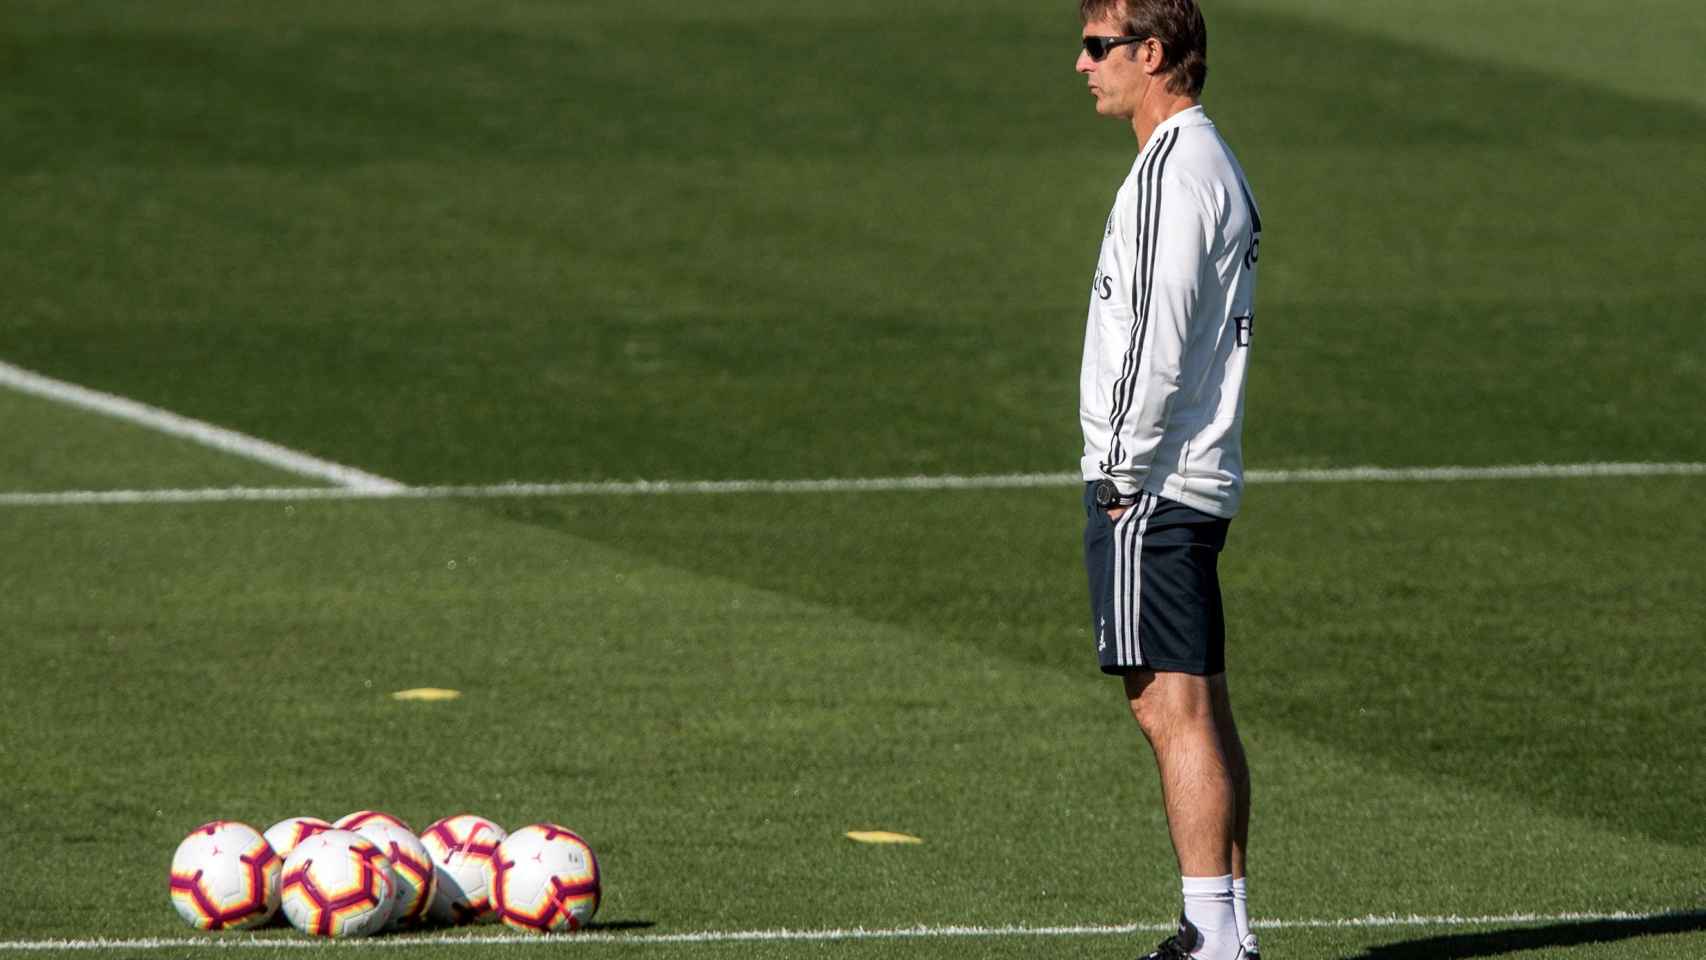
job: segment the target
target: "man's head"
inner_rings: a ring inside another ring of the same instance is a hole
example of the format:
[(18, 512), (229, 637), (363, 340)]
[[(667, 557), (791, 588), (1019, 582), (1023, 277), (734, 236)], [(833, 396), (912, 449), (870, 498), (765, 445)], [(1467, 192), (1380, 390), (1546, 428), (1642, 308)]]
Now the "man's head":
[(1084, 37), (1119, 37), (1118, 45), (1094, 51), (1105, 54), (1099, 61), (1088, 48), (1078, 56), (1077, 71), (1087, 76), (1090, 88), (1096, 96), (1098, 113), (1109, 116), (1131, 117), (1158, 84), (1170, 96), (1196, 98), (1200, 95), (1207, 77), (1207, 32), (1203, 16), (1195, 0), (1079, 0)]

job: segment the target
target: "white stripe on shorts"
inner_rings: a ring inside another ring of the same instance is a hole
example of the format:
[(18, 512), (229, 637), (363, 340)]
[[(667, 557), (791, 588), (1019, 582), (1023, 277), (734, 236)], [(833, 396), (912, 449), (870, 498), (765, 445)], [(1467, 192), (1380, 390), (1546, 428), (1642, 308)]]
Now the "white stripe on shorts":
[(1123, 524), (1136, 509), (1132, 509), (1112, 523), (1112, 535), (1110, 548), (1112, 552), (1111, 598), (1113, 607), (1114, 621), (1113, 628), (1115, 643), (1115, 664), (1122, 665), (1126, 662), (1124, 620), (1124, 552), (1121, 546), (1124, 537)]
[(1140, 576), (1142, 540), (1149, 516), (1158, 501), (1153, 494), (1140, 495), (1140, 500), (1115, 523), (1114, 559), (1115, 623), (1117, 664), (1121, 666), (1141, 666), (1142, 658), (1138, 635), (1140, 620), (1141, 580)]

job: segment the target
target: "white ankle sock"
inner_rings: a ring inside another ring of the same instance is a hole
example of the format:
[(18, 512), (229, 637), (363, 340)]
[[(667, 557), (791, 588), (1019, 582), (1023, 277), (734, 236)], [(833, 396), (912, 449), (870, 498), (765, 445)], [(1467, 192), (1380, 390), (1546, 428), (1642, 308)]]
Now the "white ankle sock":
[(1247, 878), (1235, 878), (1232, 882), (1233, 907), (1236, 921), (1237, 935), (1241, 941), (1251, 933), (1249, 920)]
[(1202, 934), (1203, 946), (1191, 956), (1207, 960), (1235, 960), (1239, 947), (1239, 937), (1233, 905), (1233, 877), (1229, 874), (1218, 877), (1182, 877), (1185, 918)]

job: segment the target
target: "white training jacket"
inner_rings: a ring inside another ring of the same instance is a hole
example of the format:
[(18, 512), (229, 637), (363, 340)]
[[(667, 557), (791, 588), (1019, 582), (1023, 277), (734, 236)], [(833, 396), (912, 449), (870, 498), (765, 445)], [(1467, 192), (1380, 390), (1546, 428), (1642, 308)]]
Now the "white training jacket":
[(1241, 443), (1246, 365), (1254, 319), (1253, 303), (1261, 221), (1242, 169), (1200, 105), (1174, 115), (1155, 128), (1117, 194), (1106, 227), (1090, 299), (1081, 374), (1080, 413), (1085, 442), (1081, 467), (1084, 480), (1112, 479), (1123, 493), (1150, 492), (1218, 517), (1231, 518), (1238, 510), (1243, 480)]

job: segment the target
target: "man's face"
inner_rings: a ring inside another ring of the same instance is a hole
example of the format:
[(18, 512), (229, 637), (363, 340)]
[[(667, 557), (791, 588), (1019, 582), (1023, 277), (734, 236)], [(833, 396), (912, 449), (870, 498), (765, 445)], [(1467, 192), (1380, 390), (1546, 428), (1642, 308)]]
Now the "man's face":
[[(1143, 68), (1143, 53), (1147, 44), (1129, 44), (1113, 48), (1101, 62), (1092, 59), (1088, 52), (1080, 50), (1075, 69), (1087, 77), (1089, 89), (1096, 98), (1096, 109), (1099, 115), (1129, 119), (1134, 116), (1151, 78)], [(1103, 19), (1086, 23), (1081, 35), (1112, 37), (1124, 35), (1123, 24), (1114, 20)]]

